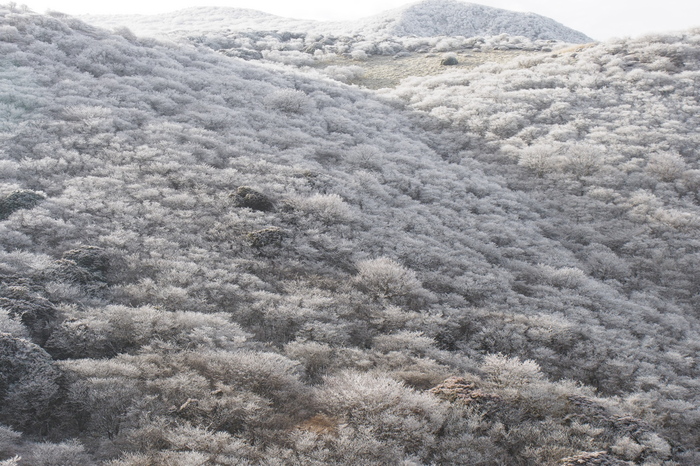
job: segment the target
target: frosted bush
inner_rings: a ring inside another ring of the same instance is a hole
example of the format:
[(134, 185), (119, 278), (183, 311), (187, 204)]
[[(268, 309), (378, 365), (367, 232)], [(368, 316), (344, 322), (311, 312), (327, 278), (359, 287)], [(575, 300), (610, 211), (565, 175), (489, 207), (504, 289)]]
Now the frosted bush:
[(365, 73), (365, 69), (359, 66), (354, 65), (350, 66), (341, 66), (333, 65), (325, 68), (323, 72), (331, 78), (344, 83), (349, 83), (357, 79), (362, 77)]
[(329, 413), (337, 417), (355, 429), (370, 428), (378, 439), (384, 441), (387, 446), (395, 445), (403, 448), (405, 452), (423, 456), (436, 440), (434, 434), (445, 419), (446, 407), (430, 394), (417, 392), (392, 379), (372, 374), (347, 371), (335, 376), (326, 378), (325, 383), (319, 392), (319, 399)]
[(21, 37), (16, 27), (10, 26), (2, 26), (0, 29), (0, 41), (7, 42), (14, 42), (20, 39)]
[(603, 245), (593, 245), (586, 250), (584, 259), (592, 275), (601, 279), (613, 279), (622, 280), (630, 275), (631, 269), (625, 261)]
[(454, 50), (458, 43), (455, 39), (449, 38), (442, 38), (435, 46), (435, 51), (440, 52), (447, 52), (451, 50)]
[(551, 147), (542, 145), (537, 145), (528, 147), (521, 152), (518, 162), (519, 165), (528, 169), (535, 173), (538, 177), (542, 177), (547, 173), (553, 171), (555, 164), (554, 154), (555, 152)]
[(190, 347), (235, 349), (240, 347), (246, 339), (245, 335), (237, 324), (231, 322), (228, 315), (221, 313), (206, 314), (188, 311), (169, 312), (149, 307), (130, 308), (125, 306), (109, 306), (98, 309), (91, 308), (81, 312), (71, 312), (71, 318), (62, 323), (53, 333), (46, 345), (51, 351), (64, 357), (102, 357), (120, 352), (132, 351), (144, 345), (165, 343)]
[(269, 107), (277, 109), (284, 112), (291, 113), (304, 113), (310, 109), (312, 104), (310, 99), (304, 92), (292, 89), (284, 89), (275, 91), (265, 97), (264, 103)]
[(53, 466), (57, 465), (66, 466), (83, 466), (91, 463), (91, 459), (85, 451), (83, 446), (78, 441), (68, 441), (60, 443), (37, 443), (32, 446), (31, 453), (23, 459), (34, 466)]
[(651, 157), (645, 169), (650, 173), (658, 177), (661, 181), (670, 182), (680, 177), (687, 168), (686, 163), (680, 155), (673, 153), (664, 153), (660, 154), (656, 154)]
[(645, 447), (629, 437), (623, 437), (618, 440), (611, 448), (612, 452), (626, 460), (631, 461), (636, 461), (641, 455), (644, 451)]
[(27, 338), (28, 336), (27, 329), (21, 323), (14, 319), (10, 317), (9, 312), (5, 309), (0, 307), (0, 332), (7, 333), (17, 338)]
[(435, 342), (432, 338), (426, 337), (419, 331), (401, 331), (394, 334), (376, 336), (373, 341), (373, 348), (382, 352), (398, 351), (404, 353), (423, 355), (427, 351), (434, 347)]
[(325, 222), (341, 222), (351, 220), (353, 216), (350, 208), (338, 194), (315, 194), (306, 198), (296, 198), (289, 201), (293, 207)]
[(261, 52), (264, 59), (275, 62), (295, 66), (312, 66), (315, 62), (314, 58), (309, 54), (297, 51), (264, 50)]
[(542, 380), (542, 376), (539, 365), (535, 361), (529, 360), (522, 361), (517, 357), (510, 358), (499, 353), (485, 356), (481, 369), (485, 374), (487, 379), (505, 388), (515, 388), (538, 381)]
[(587, 278), (585, 273), (580, 269), (573, 267), (554, 268), (548, 265), (540, 264), (540, 269), (542, 277), (548, 284), (559, 287), (570, 288), (574, 288), (582, 285)]
[(18, 432), (16, 432), (10, 428), (0, 424), (0, 456), (6, 456), (14, 453), (18, 450), (22, 435)]
[(360, 61), (364, 61), (368, 59), (369, 58), (367, 52), (364, 52), (366, 51), (360, 49), (356, 49), (351, 52), (350, 55), (354, 60)]
[(379, 169), (384, 161), (384, 155), (382, 151), (375, 146), (367, 144), (359, 144), (348, 151), (346, 158), (347, 161), (359, 167), (366, 169)]
[(612, 202), (616, 200), (620, 197), (618, 193), (614, 190), (609, 188), (597, 187), (589, 189), (588, 194), (591, 198), (604, 202)]
[(382, 257), (382, 258), (366, 260), (362, 261), (357, 264), (358, 274), (355, 278), (356, 282), (379, 298), (390, 298), (406, 296), (410, 294), (418, 292), (422, 290), (422, 286), (415, 273), (389, 258)]

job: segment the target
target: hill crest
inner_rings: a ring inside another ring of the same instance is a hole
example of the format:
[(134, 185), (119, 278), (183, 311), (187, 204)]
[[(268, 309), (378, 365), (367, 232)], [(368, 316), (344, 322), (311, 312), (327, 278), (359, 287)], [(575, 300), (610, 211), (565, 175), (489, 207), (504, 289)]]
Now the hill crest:
[(517, 12), (473, 3), (468, 3), (457, 0), (426, 0), (381, 14), (374, 18), (385, 21), (385, 29), (397, 36), (422, 36), (426, 37), (442, 35), (447, 36), (486, 36), (504, 34), (527, 37), (533, 40), (555, 40), (576, 43), (592, 42), (591, 38), (580, 32), (567, 27), (549, 18), (537, 14)]

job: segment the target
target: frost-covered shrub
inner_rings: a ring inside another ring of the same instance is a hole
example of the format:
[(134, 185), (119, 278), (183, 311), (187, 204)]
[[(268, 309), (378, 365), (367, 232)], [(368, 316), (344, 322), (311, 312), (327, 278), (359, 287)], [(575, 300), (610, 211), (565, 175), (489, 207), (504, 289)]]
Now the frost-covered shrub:
[(45, 199), (44, 195), (37, 192), (26, 190), (16, 190), (0, 200), (0, 220), (5, 220), (13, 213), (19, 210), (34, 208), (39, 202)]
[(288, 65), (297, 66), (309, 66), (315, 63), (314, 57), (306, 53), (299, 51), (290, 51), (268, 50), (264, 50), (261, 52), (263, 58), (267, 60)]
[(54, 466), (58, 465), (65, 466), (83, 466), (87, 464), (91, 464), (92, 460), (85, 450), (82, 444), (74, 440), (58, 443), (37, 443), (33, 444), (28, 454), (23, 456), (22, 461), (37, 466)]
[(538, 177), (542, 177), (547, 173), (552, 171), (556, 166), (556, 161), (554, 157), (555, 150), (548, 146), (541, 145), (531, 146), (522, 151), (517, 164), (528, 169), (535, 173)]
[(0, 41), (7, 42), (14, 42), (20, 39), (22, 37), (16, 27), (10, 26), (2, 26), (0, 29)]
[(337, 349), (327, 344), (323, 343), (304, 341), (295, 341), (285, 345), (285, 355), (294, 360), (299, 361), (303, 364), (305, 375), (315, 381), (319, 381), (321, 376), (325, 374), (333, 365)]
[(547, 283), (557, 287), (574, 288), (581, 286), (587, 280), (587, 276), (583, 271), (575, 267), (567, 267), (557, 268), (542, 264), (540, 266), (540, 272), (542, 277)]
[(181, 358), (182, 364), (190, 368), (212, 382), (219, 382), (241, 389), (247, 390), (272, 400), (279, 406), (289, 410), (302, 409), (302, 405), (288, 404), (295, 400), (299, 402), (304, 395), (304, 388), (300, 380), (302, 373), (299, 363), (278, 354), (266, 352), (240, 351), (235, 352), (217, 351), (202, 351), (183, 354)]
[(28, 337), (27, 329), (17, 320), (11, 317), (10, 316), (8, 310), (3, 307), (0, 307), (0, 329), (5, 333), (7, 333), (17, 338), (24, 338)]
[(608, 248), (600, 244), (596, 244), (589, 247), (582, 253), (583, 259), (587, 266), (593, 276), (604, 280), (609, 279), (623, 280), (630, 276), (631, 268), (626, 261), (618, 256)]
[(402, 331), (394, 334), (381, 335), (374, 338), (373, 343), (373, 349), (383, 352), (387, 352), (398, 351), (405, 354), (411, 354), (422, 355), (434, 348), (435, 342), (433, 339), (424, 336), (422, 331)]
[[(7, 313), (7, 317), (12, 319), (8, 324), (6, 332), (13, 333), (12, 329), (15, 323), (21, 323), (29, 334), (34, 342), (42, 345), (50, 335), (57, 316), (57, 311), (54, 305), (48, 300), (34, 293), (26, 286), (0, 286), (0, 305), (3, 311)], [(0, 329), (5, 327), (0, 325)]]
[(281, 89), (273, 92), (266, 96), (264, 101), (267, 106), (288, 113), (304, 113), (311, 109), (312, 103), (309, 97), (302, 91), (291, 89)]
[(375, 146), (368, 144), (359, 144), (349, 150), (345, 158), (349, 162), (358, 167), (370, 170), (380, 169), (384, 161), (384, 153)]
[(522, 361), (517, 357), (510, 358), (501, 354), (493, 354), (485, 357), (481, 369), (486, 375), (487, 379), (502, 387), (509, 387), (516, 388), (528, 384), (542, 380), (543, 376), (537, 363), (531, 360)]
[(665, 153), (661, 154), (655, 154), (651, 156), (645, 170), (656, 176), (662, 181), (667, 182), (671, 182), (679, 178), (687, 169), (686, 163), (680, 155), (672, 153)]
[(5, 458), (12, 455), (19, 451), (19, 445), (21, 441), (21, 434), (4, 425), (0, 425), (0, 457)]
[(212, 348), (235, 349), (241, 346), (246, 338), (240, 327), (223, 314), (207, 314), (178, 311), (171, 312), (148, 307), (131, 308), (124, 306), (107, 306), (103, 308), (92, 308), (85, 310), (64, 310), (68, 318), (55, 329), (45, 346), (56, 358), (98, 358), (134, 351), (146, 345), (161, 346), (171, 345), (198, 348)]
[(332, 65), (323, 69), (323, 73), (331, 78), (344, 83), (349, 83), (364, 76), (365, 72), (365, 69), (359, 66), (354, 65), (348, 66), (342, 66)]
[(360, 61), (364, 61), (368, 59), (369, 57), (366, 51), (361, 49), (354, 49), (350, 54), (351, 58), (355, 60)]
[(564, 154), (562, 164), (564, 170), (573, 174), (578, 179), (593, 175), (604, 163), (604, 149), (590, 145), (574, 144), (562, 147)]
[(339, 195), (335, 194), (314, 194), (306, 198), (299, 197), (288, 200), (288, 206), (292, 208), (303, 212), (326, 223), (346, 222), (352, 219), (353, 215), (351, 209)]
[(403, 297), (422, 291), (422, 286), (415, 273), (390, 258), (383, 257), (381, 258), (361, 261), (357, 265), (358, 274), (355, 278), (356, 283), (378, 298), (385, 298), (389, 299), (399, 297)]
[(371, 374), (347, 371), (335, 376), (328, 377), (319, 392), (319, 400), (327, 413), (338, 418), (350, 427), (355, 435), (359, 435), (365, 429), (372, 429), (375, 437), (391, 448), (397, 448), (406, 453), (425, 458), (435, 443), (435, 436), (445, 418), (446, 408), (435, 398), (428, 394), (417, 392), (392, 379)]

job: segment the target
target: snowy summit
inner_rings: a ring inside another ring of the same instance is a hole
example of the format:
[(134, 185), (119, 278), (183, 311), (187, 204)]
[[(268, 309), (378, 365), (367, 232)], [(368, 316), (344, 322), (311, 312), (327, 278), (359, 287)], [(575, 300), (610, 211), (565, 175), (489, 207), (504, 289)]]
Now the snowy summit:
[(456, 0), (425, 0), (418, 3), (387, 12), (372, 18), (371, 23), (380, 23), (389, 35), (430, 37), (437, 36), (460, 36), (469, 37), (505, 34), (527, 37), (532, 40), (555, 40), (573, 43), (581, 43), (592, 42), (591, 38), (582, 33), (567, 27), (549, 18), (532, 13), (522, 13)]
[(204, 33), (251, 30), (300, 32), (330, 35), (361, 35), (367, 38), (417, 36), (421, 37), (454, 36), (475, 37), (505, 34), (525, 37), (532, 40), (554, 40), (572, 43), (591, 43), (591, 38), (582, 33), (569, 28), (551, 19), (536, 14), (515, 12), (456, 0), (426, 0), (414, 4), (355, 21), (341, 22), (323, 22), (279, 17), (254, 10), (216, 7), (191, 8), (170, 13), (157, 15), (146, 15), (82, 16), (89, 23), (106, 27), (127, 26), (138, 35), (158, 35), (199, 32)]

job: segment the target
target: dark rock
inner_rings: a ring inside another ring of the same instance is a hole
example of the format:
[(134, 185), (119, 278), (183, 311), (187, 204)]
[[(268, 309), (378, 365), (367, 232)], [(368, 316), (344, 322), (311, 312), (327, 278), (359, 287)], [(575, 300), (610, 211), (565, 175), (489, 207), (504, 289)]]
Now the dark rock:
[(270, 227), (263, 229), (248, 233), (247, 238), (251, 245), (256, 248), (260, 248), (271, 245), (279, 246), (287, 234), (282, 229), (275, 227)]
[(82, 248), (67, 251), (62, 255), (62, 259), (74, 262), (78, 266), (92, 273), (93, 275), (102, 279), (109, 268), (109, 259), (104, 249), (93, 246), (87, 246)]
[(501, 397), (483, 392), (477, 388), (473, 382), (469, 382), (465, 379), (461, 377), (450, 377), (440, 384), (428, 391), (444, 400), (452, 402), (461, 402), (467, 405), (471, 405), (477, 403), (485, 403), (502, 402)]
[(268, 197), (257, 191), (256, 191), (249, 187), (245, 186), (242, 186), (237, 189), (236, 193), (230, 195), (233, 199), (235, 205), (239, 207), (244, 207), (259, 211), (270, 211), (274, 210), (274, 205)]
[(634, 439), (641, 437), (646, 433), (651, 432), (652, 428), (643, 420), (629, 416), (623, 416), (612, 413), (606, 408), (588, 397), (572, 395), (567, 398), (574, 413), (567, 416), (566, 420), (570, 422), (575, 421), (607, 429), (616, 436), (622, 435), (629, 435)]
[(94, 291), (105, 286), (107, 282), (107, 273), (109, 270), (109, 259), (105, 251), (101, 248), (90, 246), (82, 248), (66, 251), (61, 258), (54, 263), (53, 278), (63, 281), (80, 285)]
[(446, 66), (451, 66), (458, 65), (458, 61), (456, 57), (454, 57), (450, 56), (450, 57), (443, 58), (441, 61), (441, 65)]
[(258, 51), (249, 49), (228, 49), (226, 50), (220, 50), (220, 52), (230, 57), (240, 58), (244, 60), (261, 60), (263, 57), (262, 53)]

